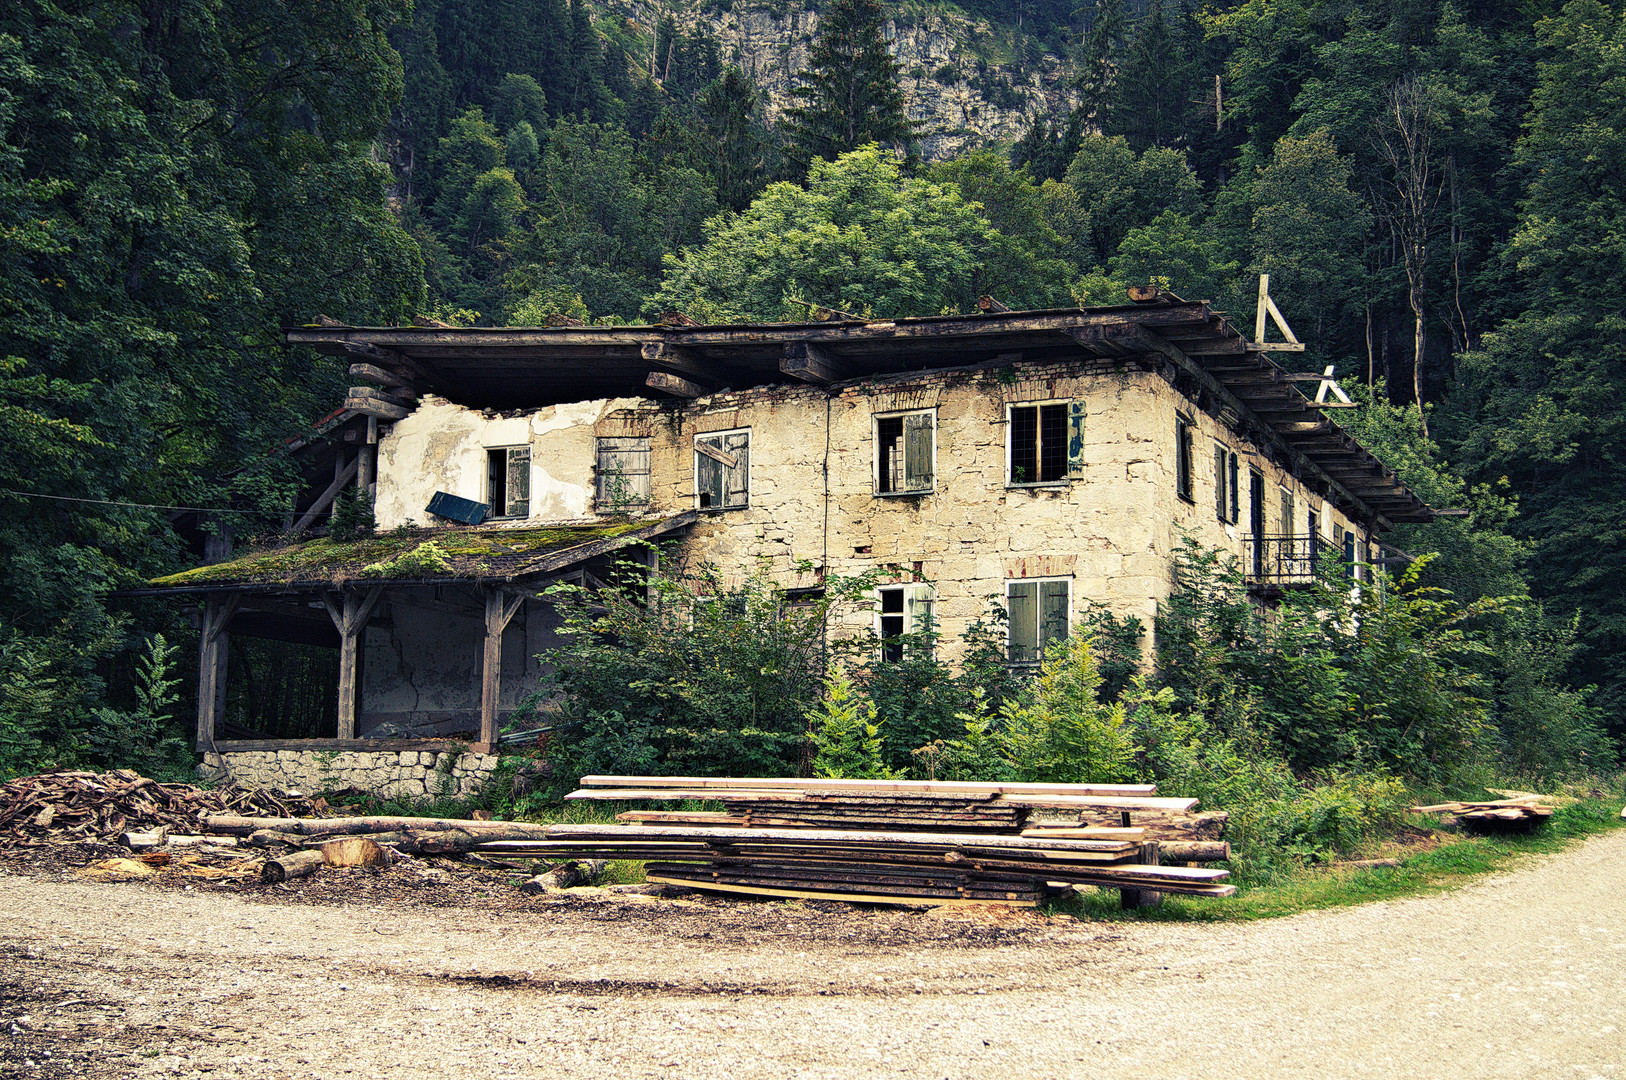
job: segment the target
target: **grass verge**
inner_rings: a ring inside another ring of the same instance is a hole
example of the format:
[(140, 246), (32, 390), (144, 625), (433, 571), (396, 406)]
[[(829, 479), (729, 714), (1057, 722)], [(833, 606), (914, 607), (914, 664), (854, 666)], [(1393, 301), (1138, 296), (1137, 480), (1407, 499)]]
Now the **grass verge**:
[(1530, 856), (1560, 852), (1582, 838), (1625, 827), (1617, 797), (1584, 799), (1556, 812), (1543, 827), (1527, 835), (1478, 836), (1446, 831), (1446, 841), (1425, 851), (1402, 858), (1400, 866), (1371, 868), (1307, 867), (1277, 874), (1269, 882), (1241, 889), (1236, 897), (1223, 900), (1169, 897), (1158, 907), (1125, 911), (1120, 907), (1115, 890), (1100, 890), (1061, 901), (1047, 910), (1102, 921), (1247, 921), (1291, 915), (1310, 910), (1434, 894), (1458, 887), (1494, 872), (1509, 870)]

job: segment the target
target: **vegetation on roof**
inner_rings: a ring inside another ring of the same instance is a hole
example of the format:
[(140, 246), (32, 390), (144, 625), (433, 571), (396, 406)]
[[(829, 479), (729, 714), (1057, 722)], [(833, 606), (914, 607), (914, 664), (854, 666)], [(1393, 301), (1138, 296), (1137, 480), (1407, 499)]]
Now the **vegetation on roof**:
[(214, 584), (301, 582), (328, 580), (336, 583), (361, 578), (461, 577), (476, 578), (515, 568), (528, 559), (594, 541), (618, 537), (647, 526), (649, 522), (623, 522), (601, 526), (579, 526), (526, 529), (402, 529), (343, 544), (327, 538), (302, 543), (253, 551), (230, 561), (199, 567), (151, 580), (150, 585), (160, 588)]

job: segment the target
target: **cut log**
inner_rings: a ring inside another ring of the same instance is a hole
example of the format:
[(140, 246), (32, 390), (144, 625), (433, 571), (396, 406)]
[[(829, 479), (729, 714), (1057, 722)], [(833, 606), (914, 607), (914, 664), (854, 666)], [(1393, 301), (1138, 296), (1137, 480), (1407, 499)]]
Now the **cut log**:
[(1232, 855), (1229, 843), (1224, 841), (1159, 841), (1161, 858), (1173, 862), (1208, 862), (1229, 861)]
[(297, 851), (287, 855), (267, 860), (261, 871), (261, 881), (267, 883), (279, 883), (292, 879), (310, 875), (325, 864), (325, 859), (321, 851)]
[(605, 861), (588, 859), (570, 862), (524, 882), (520, 887), (520, 892), (525, 895), (537, 895), (555, 892), (569, 888), (589, 884), (604, 872)]
[(487, 832), (498, 830), (514, 834), (504, 838), (545, 837), (547, 826), (516, 822), (395, 816), (320, 818), (254, 818), (223, 814), (203, 816), (203, 826), (209, 833), (248, 836), (259, 830), (270, 830), (306, 836), (327, 836), (356, 835), (407, 830), (424, 831), (445, 831), (462, 829)]
[(389, 856), (377, 842), (365, 836), (339, 838), (322, 843), (318, 849), (326, 865), (338, 867), (367, 867), (385, 865), (389, 862)]
[[(1120, 888), (1120, 898), (1121, 906), (1126, 909), (1137, 909), (1161, 906), (1163, 899), (1163, 892), (1140, 888)], [(1161, 856), (1159, 841), (1141, 843), (1137, 865), (1148, 867), (1160, 867)]]

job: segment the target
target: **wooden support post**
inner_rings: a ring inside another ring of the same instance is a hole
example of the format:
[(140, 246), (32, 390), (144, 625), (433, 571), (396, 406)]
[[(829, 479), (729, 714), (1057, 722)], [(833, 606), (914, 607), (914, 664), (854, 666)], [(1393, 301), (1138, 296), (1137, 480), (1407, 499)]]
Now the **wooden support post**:
[[(1154, 890), (1125, 888), (1120, 890), (1122, 908), (1127, 909), (1154, 907), (1162, 904), (1163, 894)], [(1160, 866), (1160, 845), (1157, 840), (1145, 841), (1139, 845), (1139, 853), (1135, 861), (1138, 865)]]
[(340, 636), (340, 670), (339, 674), (337, 739), (356, 739), (358, 694), (357, 679), (360, 635), (383, 593), (382, 587), (363, 590), (347, 588), (342, 590), (339, 604), (326, 594), (322, 601)]
[(223, 711), (226, 674), (226, 643), (228, 639), (225, 628), (241, 603), (241, 594), (232, 594), (224, 600), (208, 600), (205, 605), (200, 630), (199, 681), (197, 700), (197, 748), (201, 751), (210, 750), (214, 743), (216, 726)]
[(492, 752), (498, 743), (498, 705), (500, 697), (502, 642), (503, 631), (524, 603), (524, 597), (509, 595), (493, 588), (485, 593), (484, 643), (481, 676), (481, 718), (480, 741), (487, 753)]

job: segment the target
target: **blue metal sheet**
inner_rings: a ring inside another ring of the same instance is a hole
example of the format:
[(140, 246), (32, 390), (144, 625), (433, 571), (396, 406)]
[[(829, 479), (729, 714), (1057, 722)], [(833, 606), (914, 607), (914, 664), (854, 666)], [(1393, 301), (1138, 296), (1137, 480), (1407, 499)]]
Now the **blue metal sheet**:
[(489, 516), (490, 510), (489, 505), (443, 492), (435, 492), (427, 508), (428, 513), (471, 525), (479, 525)]

